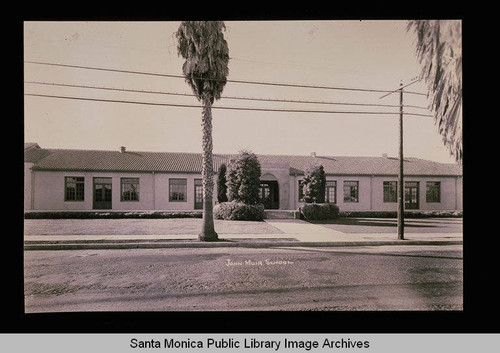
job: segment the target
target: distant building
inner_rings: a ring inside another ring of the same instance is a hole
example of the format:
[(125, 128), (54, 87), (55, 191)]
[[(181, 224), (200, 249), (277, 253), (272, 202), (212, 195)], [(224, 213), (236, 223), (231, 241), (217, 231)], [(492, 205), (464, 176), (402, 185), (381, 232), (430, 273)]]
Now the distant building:
[[(203, 208), (201, 177), (202, 153), (150, 152), (127, 151), (124, 146), (115, 151), (59, 149), (45, 149), (34, 143), (25, 143), (24, 163), (25, 167), (24, 210), (141, 210), (190, 211)], [(300, 186), (306, 167), (314, 162), (323, 165), (326, 176), (326, 201), (337, 204), (341, 211), (397, 211), (397, 177), (399, 161), (386, 155), (378, 157), (318, 156), (312, 152), (310, 155), (258, 155), (262, 170), (261, 181), (261, 196), (266, 209), (294, 210), (300, 207), (302, 198)], [(435, 210), (450, 211), (463, 209), (462, 190), (462, 171), (459, 165), (445, 164), (409, 157), (404, 159), (405, 187), (405, 206), (407, 210)], [(222, 162), (227, 164), (233, 155), (214, 154), (214, 182), (217, 177), (216, 173)], [(214, 203), (216, 200), (216, 190), (214, 190)]]

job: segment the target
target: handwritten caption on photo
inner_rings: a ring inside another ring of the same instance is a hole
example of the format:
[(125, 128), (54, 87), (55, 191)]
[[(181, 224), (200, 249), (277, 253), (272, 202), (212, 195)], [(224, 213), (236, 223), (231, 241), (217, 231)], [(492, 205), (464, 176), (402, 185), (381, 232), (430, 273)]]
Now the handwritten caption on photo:
[(273, 260), (269, 259), (261, 260), (242, 260), (244, 261), (238, 260), (238, 261), (230, 259), (226, 259), (226, 263), (224, 264), (228, 267), (239, 266), (277, 266), (290, 265), (294, 264), (294, 261), (292, 261), (284, 259)]

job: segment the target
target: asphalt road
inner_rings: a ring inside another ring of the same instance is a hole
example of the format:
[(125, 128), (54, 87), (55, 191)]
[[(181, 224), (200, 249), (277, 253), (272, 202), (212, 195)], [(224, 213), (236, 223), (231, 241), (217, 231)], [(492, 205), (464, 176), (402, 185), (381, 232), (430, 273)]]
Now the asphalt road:
[(110, 311), (165, 311), (312, 310), (463, 310), (463, 265), (462, 246), (399, 246), (328, 248), (191, 248), (51, 251), (25, 251), (25, 312)]

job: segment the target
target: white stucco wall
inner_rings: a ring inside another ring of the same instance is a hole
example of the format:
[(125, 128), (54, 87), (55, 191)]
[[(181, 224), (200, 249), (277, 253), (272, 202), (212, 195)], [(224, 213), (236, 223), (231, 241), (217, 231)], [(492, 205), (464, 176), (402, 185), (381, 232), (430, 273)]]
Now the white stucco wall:
[[(418, 177), (408, 176), (403, 179), (407, 182), (419, 182), (419, 210), (438, 210), (446, 211), (457, 210), (462, 210), (461, 191), (461, 183), (457, 185), (457, 177)], [(397, 181), (397, 177), (385, 177), (375, 176), (373, 179), (373, 206), (374, 210), (387, 211), (397, 211), (397, 202), (383, 202), (383, 181)], [(430, 182), (435, 181), (440, 182), (441, 193), (440, 202), (426, 202), (426, 182)]]
[[(397, 177), (389, 176), (327, 176), (326, 179), (337, 182), (337, 204), (341, 211), (397, 211), (397, 202), (383, 202), (383, 181), (397, 181)], [(419, 206), (418, 210), (440, 210), (444, 211), (463, 210), (462, 185), (462, 177), (417, 177), (407, 176), (404, 181), (419, 181)], [(359, 181), (359, 193), (358, 202), (344, 202), (343, 191), (343, 187), (344, 181)], [(437, 203), (430, 203), (426, 202), (426, 181), (439, 181), (441, 184), (441, 200)], [(298, 200), (298, 189), (299, 181), (303, 179), (303, 176), (290, 176), (290, 185), (294, 185), (291, 191), (290, 208), (295, 209), (303, 205)]]
[[(170, 210), (175, 211), (194, 210), (194, 179), (201, 179), (201, 175), (197, 174), (133, 173), (93, 172), (40, 171), (35, 171), (34, 176), (33, 210), (93, 210), (93, 177), (112, 177), (112, 210)], [(84, 177), (84, 201), (64, 201), (64, 193), (65, 177)], [(121, 178), (139, 178), (139, 201), (121, 201)], [(187, 183), (186, 191), (188, 196), (185, 201), (169, 201), (169, 178), (186, 179)], [(30, 194), (26, 188), (25, 181), (25, 196)], [(214, 187), (214, 200), (216, 200), (216, 187)], [(25, 200), (25, 207), (31, 200)]]
[(32, 175), (31, 168), (33, 165), (33, 163), (24, 163), (24, 210), (28, 210), (32, 209)]
[[(93, 177), (112, 177), (112, 210), (154, 210), (185, 211), (194, 210), (194, 179), (201, 179), (201, 174), (187, 173), (181, 174), (151, 173), (83, 172), (53, 171), (30, 171), (31, 164), (25, 162), (24, 198), (24, 206), (26, 210), (93, 210)], [(327, 176), (327, 180), (335, 180), (337, 184), (337, 204), (341, 211), (396, 211), (398, 202), (383, 202), (383, 181), (397, 181), (397, 177), (389, 176)], [(462, 177), (415, 177), (407, 176), (404, 181), (419, 181), (419, 210), (463, 210)], [(279, 171), (273, 170), (275, 176), (279, 182), (280, 201), (280, 209), (297, 209), (301, 204), (298, 200), (298, 183), (304, 176), (282, 176)], [(65, 176), (84, 177), (84, 201), (64, 201)], [(120, 179), (125, 177), (136, 178), (140, 179), (139, 201), (120, 201)], [(169, 201), (169, 178), (176, 178), (187, 179), (187, 197), (185, 201)], [(343, 182), (348, 180), (359, 181), (359, 195), (358, 202), (344, 202), (343, 193)], [(441, 181), (441, 203), (426, 203), (426, 181)], [(216, 175), (214, 175), (214, 205), (217, 199)]]

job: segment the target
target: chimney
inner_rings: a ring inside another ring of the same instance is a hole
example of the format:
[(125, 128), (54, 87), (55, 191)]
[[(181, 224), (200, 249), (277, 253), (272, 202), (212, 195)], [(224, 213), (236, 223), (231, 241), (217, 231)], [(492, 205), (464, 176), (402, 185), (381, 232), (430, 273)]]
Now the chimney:
[(316, 158), (316, 152), (311, 152), (311, 154), (310, 155), (315, 158)]
[(388, 154), (387, 153), (383, 153), (382, 156), (384, 158), (388, 158)]
[(120, 152), (123, 153), (127, 152), (126, 151), (126, 147), (125, 146), (121, 146), (120, 148)]

